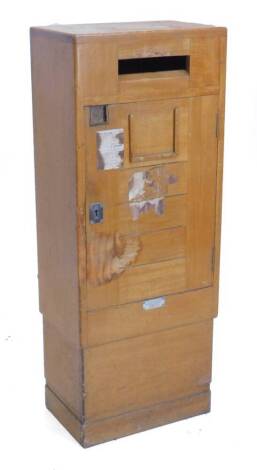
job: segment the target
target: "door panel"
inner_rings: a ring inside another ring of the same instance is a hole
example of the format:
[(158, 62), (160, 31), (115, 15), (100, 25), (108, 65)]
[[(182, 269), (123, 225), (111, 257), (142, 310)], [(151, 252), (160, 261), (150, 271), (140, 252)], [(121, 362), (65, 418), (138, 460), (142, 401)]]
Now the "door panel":
[(152, 231), (164, 229), (186, 224), (187, 202), (187, 195), (170, 197), (162, 197), (133, 202), (125, 204), (120, 204), (113, 206), (107, 205), (103, 205), (103, 219), (101, 223), (97, 224), (90, 223), (89, 216), (89, 211), (87, 218), (87, 234), (90, 239), (97, 233), (103, 233), (118, 232), (122, 234), (133, 233), (138, 235), (142, 232)]
[(141, 110), (137, 110), (137, 112), (129, 115), (129, 129), (130, 151), (130, 161), (132, 162), (166, 158), (175, 156), (175, 147), (177, 127), (176, 124), (176, 107), (168, 110), (159, 112), (155, 109), (146, 110), (143, 114)]
[(168, 196), (183, 194), (187, 192), (187, 162), (181, 162), (179, 163), (171, 163), (163, 165), (155, 165), (144, 167), (137, 170), (128, 168), (121, 171), (114, 170), (104, 171), (99, 171), (95, 170), (88, 174), (87, 195), (87, 202), (90, 204), (96, 201), (101, 201), (105, 207), (117, 205), (123, 203), (127, 203), (129, 199), (132, 200), (137, 194), (137, 190), (140, 181), (145, 181), (144, 188), (144, 194), (141, 199), (152, 198), (154, 183), (160, 184), (162, 182), (161, 190), (163, 195)]
[[(186, 290), (186, 259), (182, 256), (181, 258), (136, 266), (127, 266), (121, 273), (117, 273), (115, 268), (110, 268), (111, 274), (104, 272), (108, 263), (105, 263), (104, 269), (97, 270), (97, 276), (93, 276), (89, 271), (89, 275), (87, 293), (88, 309), (91, 310), (113, 305), (117, 305), (159, 296), (170, 293), (180, 292)], [(95, 263), (98, 264), (98, 258)]]
[[(210, 286), (212, 282), (212, 256), (214, 241), (214, 225), (217, 149), (216, 128), (217, 96), (204, 97), (154, 102), (108, 105), (107, 122), (96, 126), (90, 126), (90, 108), (86, 108), (86, 139), (87, 143), (86, 168), (87, 188), (86, 233), (87, 255), (87, 306), (89, 310), (141, 300), (161, 295)], [(91, 203), (102, 203), (102, 221), (93, 224), (90, 215)]]
[[(86, 140), (88, 149), (88, 180), (97, 179), (99, 169), (106, 171), (145, 166), (187, 160), (188, 148), (188, 117), (190, 110), (190, 99), (181, 99), (179, 100), (167, 100), (163, 101), (130, 103), (108, 105), (106, 116), (106, 122), (100, 125), (90, 126), (90, 107), (85, 109), (86, 127)], [(172, 140), (172, 150), (168, 156), (164, 151)], [(166, 125), (160, 125), (160, 121), (165, 117)], [(161, 136), (165, 140), (163, 148), (161, 142)], [(116, 155), (120, 151), (120, 158)], [(161, 133), (157, 138), (153, 137)]]

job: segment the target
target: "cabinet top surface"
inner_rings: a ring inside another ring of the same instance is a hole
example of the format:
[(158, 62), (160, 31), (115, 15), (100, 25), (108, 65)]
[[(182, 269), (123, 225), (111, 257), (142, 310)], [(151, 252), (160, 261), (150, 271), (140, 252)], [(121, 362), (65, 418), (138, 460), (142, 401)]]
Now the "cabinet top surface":
[(55, 24), (31, 29), (35, 29), (47, 32), (47, 31), (71, 35), (75, 36), (108, 35), (136, 32), (164, 31), (168, 32), (177, 31), (186, 31), (202, 29), (216, 28), (211, 25), (206, 25), (195, 23), (189, 23), (177, 21), (149, 21), (145, 22), (134, 22), (112, 23), (81, 24), (71, 25), (63, 25)]

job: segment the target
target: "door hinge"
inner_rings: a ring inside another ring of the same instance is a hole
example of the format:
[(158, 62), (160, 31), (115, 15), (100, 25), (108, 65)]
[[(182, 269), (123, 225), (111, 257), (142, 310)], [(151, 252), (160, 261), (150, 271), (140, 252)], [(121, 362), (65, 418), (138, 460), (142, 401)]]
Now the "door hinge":
[(219, 113), (220, 112), (216, 113), (216, 124), (215, 127), (216, 125), (215, 134), (216, 132), (216, 137), (218, 140), (219, 136)]
[(213, 246), (211, 253), (211, 271), (214, 272), (215, 268), (215, 246)]

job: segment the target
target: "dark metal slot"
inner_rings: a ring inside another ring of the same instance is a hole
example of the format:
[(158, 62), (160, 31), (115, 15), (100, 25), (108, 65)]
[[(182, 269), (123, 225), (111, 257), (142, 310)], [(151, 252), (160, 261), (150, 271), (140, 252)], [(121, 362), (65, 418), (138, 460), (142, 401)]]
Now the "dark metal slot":
[(96, 105), (90, 107), (90, 126), (92, 126), (103, 125), (107, 123), (108, 119), (107, 105)]
[(118, 60), (118, 75), (130, 74), (143, 73), (154, 72), (173, 71), (177, 71), (181, 70), (189, 73), (190, 65), (190, 55), (183, 55), (179, 56), (172, 56), (150, 57), (139, 58), (123, 59)]

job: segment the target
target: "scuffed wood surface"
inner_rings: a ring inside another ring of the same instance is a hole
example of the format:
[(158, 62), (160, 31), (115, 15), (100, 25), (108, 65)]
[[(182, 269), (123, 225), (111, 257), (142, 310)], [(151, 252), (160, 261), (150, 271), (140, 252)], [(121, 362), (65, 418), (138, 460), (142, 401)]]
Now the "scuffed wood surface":
[[(106, 206), (112, 206), (137, 200), (151, 199), (160, 196), (172, 196), (187, 193), (187, 162), (181, 162), (179, 163), (173, 163), (163, 164), (159, 166), (149, 166), (137, 169), (131, 168), (127, 168), (120, 171), (97, 171), (93, 166), (88, 168), (87, 177), (87, 193), (88, 203), (90, 204), (96, 201), (101, 201)], [(141, 188), (134, 182), (135, 178), (141, 180), (142, 184)], [(115, 193), (112, 189), (115, 188)]]
[[(35, 99), (35, 138), (37, 159), (38, 213), (41, 302), (45, 315), (46, 405), (83, 445), (88, 446), (153, 426), (208, 411), (210, 407), (212, 320), (217, 308), (224, 114), (225, 29), (172, 22), (147, 22), (128, 24), (58, 26), (32, 29), (32, 46), (33, 92)], [(190, 67), (186, 70), (120, 75), (118, 61), (126, 58), (157, 57), (170, 55), (190, 56)], [(89, 224), (89, 206), (99, 201), (104, 209), (103, 223)], [(106, 106), (106, 119), (90, 122), (90, 109), (92, 105)], [(149, 306), (156, 296), (164, 300), (154, 309), (144, 310), (145, 300)], [(219, 112), (219, 136), (216, 135), (216, 116)]]
[(113, 278), (122, 274), (128, 266), (134, 262), (140, 250), (141, 246), (139, 238), (135, 236), (122, 237), (119, 233), (110, 234), (100, 233), (93, 236), (88, 245), (88, 280), (92, 285), (97, 286), (112, 280)]
[(182, 292), (186, 290), (186, 259), (182, 257), (149, 264), (144, 264), (135, 266), (131, 266), (123, 272), (123, 274), (112, 279), (112, 281), (96, 286), (94, 286), (88, 283), (87, 288), (87, 294), (88, 310), (102, 308), (113, 305), (117, 305), (160, 296), (166, 294), (178, 292)]

